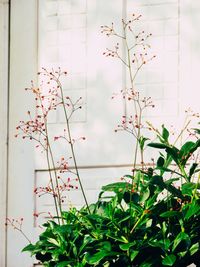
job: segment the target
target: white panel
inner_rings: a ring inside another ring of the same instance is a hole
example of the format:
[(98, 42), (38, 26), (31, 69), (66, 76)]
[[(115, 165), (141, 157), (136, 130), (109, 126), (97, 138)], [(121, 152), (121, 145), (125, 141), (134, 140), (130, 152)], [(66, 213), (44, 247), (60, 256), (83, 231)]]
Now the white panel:
[[(8, 217), (16, 219), (24, 217), (23, 231), (32, 239), (33, 231), (33, 217), (32, 213), (33, 209), (33, 193), (34, 171), (34, 162), (32, 146), (21, 139), (17, 139), (13, 136), (16, 134), (16, 127), (21, 119), (26, 119), (27, 110), (32, 109), (33, 101), (29, 94), (28, 95), (24, 89), (30, 85), (30, 80), (35, 79), (35, 75), (37, 72), (37, 19), (37, 1), (33, 0), (22, 0), (18, 1), (12, 1), (11, 14), (11, 27), (10, 68), (10, 97), (9, 140), (9, 166), (8, 189)], [(32, 266), (33, 260), (28, 253), (21, 253), (22, 248), (28, 243), (18, 231), (16, 231), (10, 227), (8, 228), (7, 257), (7, 267), (11, 267), (15, 266), (26, 267)]]
[(1, 172), (0, 181), (0, 227), (1, 231), (0, 238), (0, 266), (5, 266), (6, 249), (5, 244), (6, 246), (6, 236), (5, 221), (7, 210), (7, 205), (6, 201), (7, 193), (7, 140), (8, 107), (7, 105), (8, 97), (7, 99), (8, 93), (8, 71), (7, 73), (8, 67), (8, 4), (6, 4), (6, 1), (0, 1), (0, 41), (1, 39), (0, 46), (0, 115), (1, 113), (0, 120), (1, 129), (0, 134), (0, 168)]
[[(86, 84), (82, 83), (80, 87), (81, 76), (86, 76), (87, 69), (86, 68), (86, 41), (87, 30), (86, 26), (87, 12), (86, 0), (82, 1), (64, 1), (59, 0), (55, 1), (41, 0), (39, 4), (39, 67), (56, 67), (60, 66), (69, 72), (69, 78), (63, 81), (64, 89), (70, 89), (67, 93), (70, 97), (74, 98), (78, 97), (79, 92), (75, 89), (80, 89), (84, 90), (83, 94), (84, 102), (86, 99)], [(60, 113), (51, 118), (51, 123), (59, 123), (63, 122), (63, 117)], [(85, 111), (83, 110), (83, 115), (74, 117), (74, 121), (85, 121)], [(74, 80), (76, 76), (77, 81)]]
[(180, 5), (179, 1), (158, 1), (154, 0), (150, 1), (135, 1), (127, 0), (127, 13), (137, 13), (142, 14), (142, 19), (136, 23), (136, 30), (139, 25), (139, 31), (143, 30), (147, 33), (152, 33), (153, 35), (149, 42), (151, 46), (152, 53), (157, 56), (143, 68), (136, 79), (136, 88), (140, 89), (140, 84), (147, 89), (146, 90), (147, 96), (151, 96), (156, 101), (156, 105), (153, 111), (149, 112), (148, 117), (158, 117), (158, 121), (162, 123), (163, 118), (169, 117), (169, 120), (172, 116), (172, 121), (179, 116), (179, 74), (180, 64), (179, 60), (180, 56), (179, 45), (179, 40), (180, 36), (179, 29), (180, 12), (179, 14)]

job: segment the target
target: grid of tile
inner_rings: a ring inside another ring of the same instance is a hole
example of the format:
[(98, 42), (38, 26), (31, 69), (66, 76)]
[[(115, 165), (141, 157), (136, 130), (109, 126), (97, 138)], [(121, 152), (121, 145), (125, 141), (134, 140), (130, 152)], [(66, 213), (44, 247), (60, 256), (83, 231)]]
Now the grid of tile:
[[(52, 68), (56, 68), (60, 67), (64, 70), (68, 70), (68, 77), (63, 82), (63, 86), (66, 96), (70, 96), (73, 100), (81, 96), (85, 104), (86, 100), (86, 76), (87, 68), (86, 64), (87, 44), (87, 0), (39, 0), (39, 23), (38, 27), (39, 33), (38, 39), (39, 53), (39, 67)], [(61, 123), (64, 121), (62, 113), (58, 111), (56, 116), (52, 117), (50, 123)], [(82, 117), (74, 117), (74, 121), (82, 122), (86, 120), (86, 110), (85, 105), (83, 105), (82, 113)]]
[(156, 107), (155, 112), (151, 112), (151, 116), (155, 117), (159, 115), (159, 117), (174, 117), (178, 116), (179, 104), (178, 102), (179, 94), (179, 34), (180, 4), (178, 0), (167, 0), (163, 1), (159, 0), (134, 0), (136, 1), (127, 0), (127, 13), (129, 14), (134, 13), (142, 15), (142, 19), (137, 24), (138, 31), (143, 30), (148, 33), (154, 34), (150, 42), (153, 52), (156, 56), (156, 58), (144, 68), (138, 76), (136, 82), (137, 89), (147, 96), (151, 96), (154, 100)]

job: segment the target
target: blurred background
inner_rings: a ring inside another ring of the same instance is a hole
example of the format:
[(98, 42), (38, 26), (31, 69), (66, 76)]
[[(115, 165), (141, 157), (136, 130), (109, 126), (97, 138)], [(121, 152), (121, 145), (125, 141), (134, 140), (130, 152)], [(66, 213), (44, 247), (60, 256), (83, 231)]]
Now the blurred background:
[[(5, 217), (16, 218), (24, 217), (24, 230), (30, 238), (34, 240), (41, 222), (34, 218), (32, 214), (53, 210), (51, 201), (47, 196), (37, 199), (33, 192), (34, 187), (43, 186), (48, 178), (46, 162), (43, 155), (36, 152), (34, 145), (14, 137), (19, 120), (26, 119), (27, 110), (34, 111), (34, 102), (32, 97), (23, 90), (30, 85), (30, 80), (38, 81), (37, 72), (43, 67), (48, 69), (60, 67), (68, 72), (67, 78), (62, 81), (65, 94), (75, 99), (81, 96), (84, 104), (82, 110), (75, 115), (71, 124), (74, 136), (86, 136), (86, 141), (76, 144), (77, 159), (86, 192), (90, 202), (94, 201), (102, 184), (117, 180), (125, 173), (130, 172), (133, 156), (134, 142), (131, 136), (121, 132), (115, 133), (116, 126), (127, 111), (127, 103), (119, 97), (111, 99), (113, 95), (128, 86), (128, 77), (125, 66), (118, 60), (103, 56), (104, 51), (116, 44), (116, 39), (108, 38), (101, 34), (101, 25), (109, 25), (113, 22), (116, 29), (121, 32), (121, 18), (128, 19), (133, 14), (143, 15), (140, 20), (135, 23), (135, 30), (153, 34), (149, 42), (151, 46), (151, 53), (157, 57), (143, 67), (135, 81), (135, 87), (142, 95), (152, 97), (156, 107), (145, 115), (145, 120), (151, 121), (156, 127), (164, 123), (168, 128), (172, 125), (176, 128), (182, 127), (186, 109), (190, 108), (195, 112), (199, 112), (200, 46), (199, 30), (200, 16), (200, 2), (187, 0), (31, 0), (0, 0), (0, 134), (0, 225), (1, 229), (0, 240), (0, 266), (13, 267), (17, 266), (24, 267), (33, 266), (34, 263), (30, 256), (20, 252), (27, 241), (11, 228), (5, 229)], [(64, 120), (63, 114), (58, 111), (51, 116), (49, 123), (49, 130), (51, 135), (58, 135), (62, 132)], [(70, 204), (79, 207), (84, 203), (79, 191), (69, 193), (66, 209)], [(63, 145), (59, 141), (54, 148), (55, 154), (59, 157), (65, 153)], [(126, 57), (124, 43), (120, 43), (121, 54)]]

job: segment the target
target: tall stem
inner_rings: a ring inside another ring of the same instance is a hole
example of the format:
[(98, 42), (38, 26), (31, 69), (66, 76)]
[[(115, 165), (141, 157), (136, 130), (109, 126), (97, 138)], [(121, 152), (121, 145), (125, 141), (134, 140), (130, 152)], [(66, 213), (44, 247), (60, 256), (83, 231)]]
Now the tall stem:
[[(53, 155), (51, 148), (51, 146), (49, 140), (48, 130), (47, 121), (47, 116), (45, 111), (44, 108), (40, 94), (40, 92), (38, 96), (38, 97), (40, 101), (42, 113), (43, 116), (45, 129), (47, 146), (46, 151), (46, 155), (47, 159), (48, 169), (50, 177), (50, 181), (52, 188), (53, 192), (54, 202), (58, 219), (59, 224), (60, 224), (60, 220), (59, 217), (63, 218), (62, 217), (62, 213), (61, 198), (59, 188), (58, 179), (56, 174), (56, 170), (54, 162)], [(50, 163), (49, 152), (53, 166), (55, 176), (55, 180), (57, 189), (57, 195), (56, 193), (53, 181), (51, 170), (51, 165)], [(59, 216), (59, 212), (60, 210), (60, 214)], [(58, 200), (58, 204), (57, 202)]]
[(58, 219), (58, 223), (60, 224), (59, 214), (57, 200), (54, 186), (51, 172), (51, 168), (50, 161), (49, 157), (48, 148), (46, 150), (46, 155), (48, 167), (48, 171), (50, 176), (50, 181), (53, 193), (53, 197), (55, 206), (56, 212)]
[(70, 125), (68, 116), (67, 111), (65, 106), (64, 97), (62, 86), (62, 85), (59, 80), (59, 79), (56, 78), (56, 81), (60, 89), (62, 102), (64, 113), (66, 121), (68, 136), (68, 138), (72, 154), (73, 162), (74, 160), (74, 165), (76, 173), (79, 183), (84, 200), (88, 211), (90, 214), (90, 211), (86, 196), (82, 183), (79, 172), (78, 167), (74, 150), (73, 141), (72, 141)]

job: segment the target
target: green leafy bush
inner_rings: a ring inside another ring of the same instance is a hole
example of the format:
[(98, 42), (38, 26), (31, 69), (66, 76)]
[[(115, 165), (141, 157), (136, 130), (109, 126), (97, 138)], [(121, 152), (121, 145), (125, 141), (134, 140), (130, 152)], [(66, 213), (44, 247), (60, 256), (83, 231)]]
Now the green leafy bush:
[(149, 143), (148, 146), (165, 151), (158, 159), (155, 167), (146, 171), (136, 170), (133, 175), (125, 175), (123, 181), (103, 186), (97, 202), (89, 205), (90, 214), (86, 208), (77, 211), (75, 208), (63, 213), (64, 224), (60, 225), (53, 221), (49, 221), (44, 224), (45, 230), (40, 236), (37, 244), (30, 244), (22, 251), (28, 251), (46, 266), (78, 266), (125, 266), (129, 267), (138, 266), (187, 266), (193, 262), (200, 267), (200, 201), (199, 196), (200, 182), (200, 173), (196, 163), (190, 160), (200, 146), (200, 138), (195, 142), (187, 142), (179, 149), (173, 145), (165, 144), (167, 142)]

